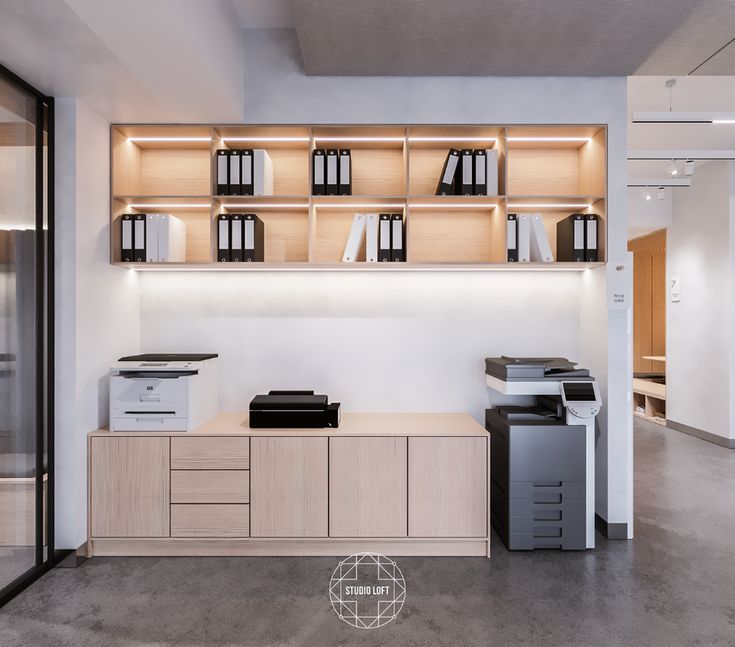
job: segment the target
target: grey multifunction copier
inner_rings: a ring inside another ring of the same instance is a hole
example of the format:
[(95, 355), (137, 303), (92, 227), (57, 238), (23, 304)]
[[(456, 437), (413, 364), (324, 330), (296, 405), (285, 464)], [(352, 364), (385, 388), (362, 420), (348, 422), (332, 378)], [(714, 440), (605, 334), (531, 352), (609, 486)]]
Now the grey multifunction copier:
[(486, 427), (491, 436), (491, 519), (494, 528), (509, 549), (528, 550), (539, 548), (581, 549), (594, 548), (594, 418), (599, 413), (602, 403), (598, 386), (589, 372), (564, 358), (499, 358), (486, 358), (486, 385), (505, 396), (534, 396), (535, 404), (528, 406), (498, 406), (486, 410)]

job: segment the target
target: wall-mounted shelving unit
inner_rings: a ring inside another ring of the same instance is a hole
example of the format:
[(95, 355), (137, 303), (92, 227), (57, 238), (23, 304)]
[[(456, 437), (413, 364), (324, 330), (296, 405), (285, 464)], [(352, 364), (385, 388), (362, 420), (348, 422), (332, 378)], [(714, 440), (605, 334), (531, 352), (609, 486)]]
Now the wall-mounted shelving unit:
[[(340, 270), (399, 271), (432, 270), (553, 270), (576, 271), (603, 264), (606, 258), (607, 178), (607, 128), (603, 125), (525, 126), (462, 125), (380, 126), (115, 125), (111, 126), (111, 263), (139, 270)], [(542, 213), (552, 251), (556, 248), (556, 222), (574, 212), (600, 214), (600, 263), (505, 263), (506, 213)], [(157, 213), (174, 214), (186, 223), (187, 244), (186, 263), (121, 263), (119, 217), (124, 213)], [(355, 212), (403, 212), (406, 224), (407, 263), (364, 263), (364, 244), (354, 264), (340, 262)], [(499, 196), (435, 196), (435, 189), (449, 148), (495, 148), (498, 152)], [(215, 153), (220, 148), (265, 148), (273, 162), (274, 196), (223, 196), (214, 194)], [(265, 223), (265, 263), (219, 263), (215, 261), (216, 215), (227, 213), (256, 213)], [(315, 148), (342, 148), (352, 150), (352, 196), (311, 196), (311, 151)]]

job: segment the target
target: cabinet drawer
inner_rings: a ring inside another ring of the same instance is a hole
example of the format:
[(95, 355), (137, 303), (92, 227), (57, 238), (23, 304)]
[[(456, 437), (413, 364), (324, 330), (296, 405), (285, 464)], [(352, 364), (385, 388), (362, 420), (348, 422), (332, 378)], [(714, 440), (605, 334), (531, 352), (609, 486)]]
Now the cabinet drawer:
[(211, 470), (224, 469), (245, 470), (249, 469), (249, 437), (223, 437), (175, 437), (171, 439), (171, 468), (187, 470)]
[(249, 505), (231, 504), (171, 504), (171, 536), (180, 538), (215, 537), (249, 537)]
[(175, 504), (184, 503), (195, 503), (199, 504), (212, 503), (226, 503), (236, 504), (249, 502), (249, 471), (233, 470), (172, 470), (171, 475), (171, 503)]

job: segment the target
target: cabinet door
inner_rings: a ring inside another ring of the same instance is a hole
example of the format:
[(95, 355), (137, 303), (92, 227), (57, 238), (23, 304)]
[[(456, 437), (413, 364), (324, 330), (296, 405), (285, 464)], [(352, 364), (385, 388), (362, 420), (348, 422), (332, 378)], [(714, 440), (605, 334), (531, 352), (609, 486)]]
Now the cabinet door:
[(331, 537), (405, 537), (407, 533), (407, 437), (331, 437), (329, 457), (330, 469), (329, 490), (330, 494), (329, 533)]
[(487, 437), (410, 437), (409, 442), (409, 476), (408, 480), (409, 518), (409, 537), (486, 537), (488, 532), (487, 517), (488, 512), (487, 489)]
[(328, 508), (327, 491), (328, 467), (327, 463), (328, 447), (326, 437), (297, 438), (293, 437), (252, 437), (251, 442), (251, 537), (326, 537)]
[(91, 456), (90, 491), (91, 537), (169, 537), (170, 476), (169, 471), (169, 437), (121, 437), (92, 437), (90, 446)]

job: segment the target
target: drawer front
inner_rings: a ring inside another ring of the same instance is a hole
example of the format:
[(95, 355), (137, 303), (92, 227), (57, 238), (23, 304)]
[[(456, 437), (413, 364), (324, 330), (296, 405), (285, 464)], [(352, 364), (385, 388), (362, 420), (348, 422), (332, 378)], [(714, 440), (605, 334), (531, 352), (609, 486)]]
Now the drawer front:
[(223, 437), (175, 437), (171, 439), (171, 468), (187, 470), (245, 470), (249, 469), (250, 438), (246, 437)]
[(239, 504), (171, 504), (171, 536), (181, 538), (199, 538), (203, 537), (218, 538), (240, 538), (249, 536), (249, 505)]
[(204, 504), (209, 503), (229, 503), (233, 504), (244, 503), (249, 503), (249, 471), (231, 470), (172, 470), (171, 475), (171, 503), (175, 504), (184, 503)]

